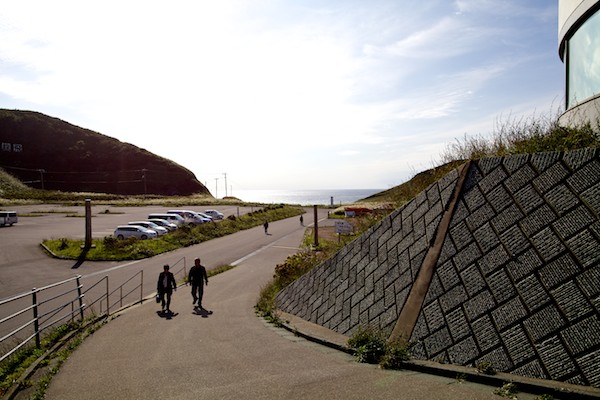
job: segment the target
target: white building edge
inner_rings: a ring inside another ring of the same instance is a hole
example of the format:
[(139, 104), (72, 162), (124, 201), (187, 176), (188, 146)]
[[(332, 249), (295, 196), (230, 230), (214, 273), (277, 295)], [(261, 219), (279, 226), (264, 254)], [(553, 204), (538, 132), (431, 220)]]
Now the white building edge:
[(560, 118), (560, 123), (566, 125), (580, 125), (590, 121), (593, 127), (600, 125), (600, 0), (558, 0), (559, 10), (559, 55), (565, 66), (565, 111)]

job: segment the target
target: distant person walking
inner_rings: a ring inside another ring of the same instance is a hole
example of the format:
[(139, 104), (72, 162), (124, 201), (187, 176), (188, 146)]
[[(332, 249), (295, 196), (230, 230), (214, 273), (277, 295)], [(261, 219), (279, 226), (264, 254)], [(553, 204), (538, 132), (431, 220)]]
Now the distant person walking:
[(300, 222), (301, 226), (304, 226), (304, 222), (303, 215), (300, 215)]
[(194, 266), (190, 269), (188, 276), (188, 283), (190, 283), (192, 287), (191, 291), (193, 299), (193, 304), (197, 303), (197, 307), (203, 310), (202, 302), (203, 296), (204, 284), (208, 285), (208, 281), (206, 269), (200, 262), (200, 258), (195, 258), (194, 262)]
[(268, 228), (269, 226), (268, 221), (265, 221), (263, 225), (265, 233), (266, 234), (268, 235)]
[(167, 313), (171, 314), (170, 306), (172, 293), (177, 289), (175, 280), (173, 274), (169, 270), (169, 265), (165, 264), (163, 268), (163, 272), (160, 273), (157, 284), (157, 292), (159, 295), (163, 313), (166, 307)]

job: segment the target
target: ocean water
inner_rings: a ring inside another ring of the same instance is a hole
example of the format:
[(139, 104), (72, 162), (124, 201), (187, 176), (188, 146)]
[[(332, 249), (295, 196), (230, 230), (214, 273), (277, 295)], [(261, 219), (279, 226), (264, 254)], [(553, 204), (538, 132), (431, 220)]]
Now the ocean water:
[(232, 195), (246, 202), (256, 202), (268, 204), (277, 204), (281, 203), (292, 204), (296, 204), (305, 206), (316, 205), (332, 205), (336, 206), (351, 203), (382, 191), (386, 189), (335, 189), (330, 190), (241, 190), (233, 191)]

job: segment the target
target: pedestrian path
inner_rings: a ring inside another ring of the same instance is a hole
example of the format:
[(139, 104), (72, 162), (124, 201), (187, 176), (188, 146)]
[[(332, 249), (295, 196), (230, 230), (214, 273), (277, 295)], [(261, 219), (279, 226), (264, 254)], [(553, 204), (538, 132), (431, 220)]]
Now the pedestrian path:
[(460, 382), (454, 379), (408, 371), (384, 371), (375, 366), (356, 363), (350, 355), (303, 339), (287, 331), (267, 324), (255, 315), (253, 307), (257, 300), (260, 289), (272, 276), (274, 267), (295, 251), (302, 238), (302, 232), (286, 237), (240, 261), (236, 268), (211, 278), (205, 290), (204, 306), (213, 313), (194, 313), (189, 285), (181, 287), (173, 294), (172, 306), (173, 316), (159, 316), (160, 305), (151, 302), (129, 309), (93, 334), (72, 354), (52, 381), (46, 395), (47, 399), (258, 399), (466, 399), (497, 399), (490, 387)]

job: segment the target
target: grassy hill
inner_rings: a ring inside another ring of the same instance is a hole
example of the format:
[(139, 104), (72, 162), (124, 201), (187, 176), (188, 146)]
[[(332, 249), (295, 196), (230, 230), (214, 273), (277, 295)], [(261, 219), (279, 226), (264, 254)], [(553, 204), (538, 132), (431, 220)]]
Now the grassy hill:
[(132, 145), (87, 129), (81, 128), (58, 119), (37, 112), (0, 109), (0, 167), (32, 188), (61, 191), (108, 193), (128, 195), (148, 194), (173, 195), (210, 194), (207, 188), (199, 182), (191, 171), (169, 160)]

